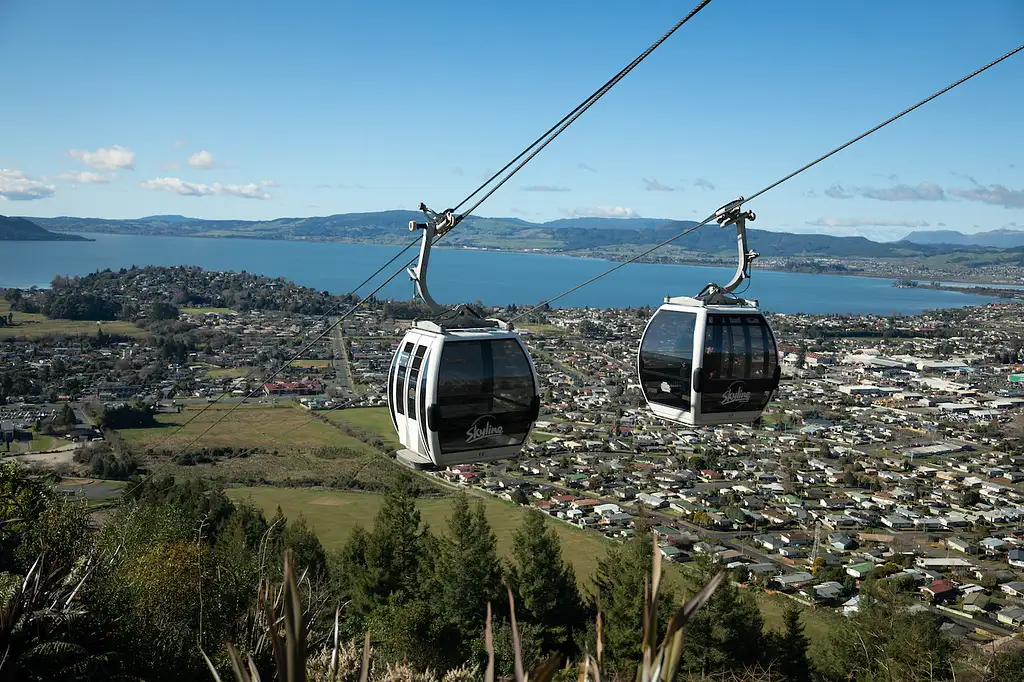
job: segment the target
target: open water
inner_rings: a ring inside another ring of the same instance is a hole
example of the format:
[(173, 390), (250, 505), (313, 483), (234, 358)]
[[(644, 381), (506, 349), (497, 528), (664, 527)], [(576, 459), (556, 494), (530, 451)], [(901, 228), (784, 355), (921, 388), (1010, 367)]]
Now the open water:
[[(233, 270), (289, 279), (301, 285), (345, 294), (401, 249), (389, 246), (260, 240), (88, 234), (94, 242), (3, 242), (0, 246), (0, 287), (47, 287), (55, 275), (85, 275), (97, 270), (149, 265), (192, 265), (214, 270)], [(441, 304), (480, 300), (487, 305), (532, 305), (557, 294), (613, 266), (609, 261), (561, 256), (440, 249), (432, 251), (429, 278), (430, 291)], [(744, 297), (758, 299), (762, 308), (773, 312), (913, 314), (929, 309), (979, 305), (999, 300), (981, 296), (926, 289), (894, 288), (890, 279), (761, 271), (756, 269)], [(733, 269), (649, 264), (632, 264), (556, 302), (557, 307), (636, 307), (659, 304), (665, 296), (695, 295), (709, 281), (726, 282)], [(377, 296), (381, 298), (409, 299), (412, 294), (412, 284), (403, 272)], [(380, 278), (357, 293), (364, 295), (415, 254), (412, 248)]]

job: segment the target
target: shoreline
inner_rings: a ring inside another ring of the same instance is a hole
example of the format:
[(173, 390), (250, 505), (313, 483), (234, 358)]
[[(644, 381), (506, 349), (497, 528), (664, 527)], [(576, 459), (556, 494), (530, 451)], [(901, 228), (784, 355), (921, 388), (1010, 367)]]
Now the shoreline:
[[(929, 284), (933, 281), (950, 284), (1006, 287), (1024, 291), (1024, 283), (1018, 282), (956, 278), (951, 276), (936, 277), (934, 272), (927, 277), (890, 275), (859, 272), (816, 272), (757, 266), (755, 261), (755, 270), (782, 274), (805, 275), (820, 275), (842, 277), (860, 277), (896, 281), (903, 279), (911, 279)], [(249, 240), (253, 241), (374, 246), (381, 247), (405, 247), (405, 242), (385, 243), (370, 241), (278, 238), (248, 235), (202, 235), (129, 234), (122, 232), (90, 232), (89, 235), (102, 235), (114, 237), (151, 237), (197, 239)], [(587, 260), (602, 261), (612, 264), (619, 264), (630, 257), (614, 258), (607, 256), (555, 252), (544, 250), (527, 250), (494, 248), (475, 246), (441, 245), (432, 248), (453, 251), (475, 251), (493, 253), (559, 257)], [(732, 269), (736, 265), (727, 262), (715, 263), (679, 261), (654, 263), (638, 259), (638, 264), (686, 267)], [(979, 295), (951, 287), (948, 291), (970, 295)], [(32, 288), (23, 286), (9, 285), (0, 282), (0, 288)], [(58, 232), (58, 234), (73, 234), (86, 237), (75, 232)], [(90, 242), (97, 243), (96, 239), (85, 238)], [(69, 240), (57, 240), (65, 243)]]

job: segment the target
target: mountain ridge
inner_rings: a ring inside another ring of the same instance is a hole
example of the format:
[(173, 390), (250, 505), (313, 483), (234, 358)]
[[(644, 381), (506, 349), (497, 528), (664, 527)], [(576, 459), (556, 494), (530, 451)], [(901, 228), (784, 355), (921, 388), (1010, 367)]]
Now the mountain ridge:
[(5, 241), (94, 241), (74, 234), (51, 232), (32, 221), (21, 217), (11, 217), (0, 215), (0, 240)]
[[(419, 211), (397, 210), (340, 214), (316, 217), (283, 217), (270, 220), (206, 220), (174, 215), (121, 220), (67, 217), (31, 219), (43, 227), (63, 233), (73, 232), (205, 237), (223, 237), (392, 244), (404, 244), (411, 240), (408, 223), (424, 219)], [(445, 246), (552, 253), (621, 255), (642, 247), (657, 244), (697, 223), (650, 218), (611, 218), (575, 217), (536, 223), (517, 218), (468, 217), (445, 240)], [(1008, 252), (1013, 261), (1019, 249), (1024, 256), (1024, 245), (1007, 249), (973, 245), (923, 244), (911, 241), (876, 242), (864, 237), (782, 232), (748, 228), (749, 241), (764, 257), (798, 257), (925, 258), (941, 254), (984, 254)], [(690, 253), (699, 258), (733, 259), (736, 247), (735, 231), (711, 226), (677, 241), (665, 251)]]
[(935, 230), (913, 231), (900, 241), (921, 244), (936, 245), (983, 246), (1001, 248), (1011, 248), (1024, 246), (1024, 230), (1018, 230), (1007, 228), (1000, 228), (994, 230), (969, 234), (953, 230)]

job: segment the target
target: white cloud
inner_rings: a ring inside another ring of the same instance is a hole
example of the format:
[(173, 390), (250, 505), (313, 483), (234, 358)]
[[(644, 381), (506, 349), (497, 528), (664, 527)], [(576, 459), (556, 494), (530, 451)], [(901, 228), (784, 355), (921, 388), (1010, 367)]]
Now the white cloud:
[(114, 145), (110, 148), (100, 148), (94, 151), (69, 150), (69, 154), (84, 164), (100, 170), (134, 169), (134, 153), (119, 145)]
[(261, 180), (258, 184), (262, 187), (278, 187), (281, 185), (277, 181), (271, 180)]
[(868, 226), (891, 227), (902, 227), (909, 228), (928, 227), (929, 223), (922, 221), (881, 219), (875, 218), (847, 218), (821, 217), (813, 221), (809, 221), (805, 224), (822, 227), (855, 227)]
[(272, 197), (264, 188), (272, 185), (273, 181), (261, 181), (261, 183), (250, 183), (242, 185), (214, 183), (210, 185), (185, 181), (179, 178), (163, 177), (141, 182), (139, 186), (146, 190), (163, 191), (184, 196), (200, 196), (223, 195), (235, 196), (243, 198), (264, 200)]
[(645, 191), (662, 191), (669, 192), (676, 191), (677, 188), (672, 187), (660, 182), (656, 179), (650, 179), (643, 178), (642, 180), (645, 186)]
[(53, 196), (56, 191), (56, 186), (27, 176), (24, 172), (10, 169), (0, 169), (0, 200), (19, 201), (25, 201), (43, 199)]
[(1001, 185), (990, 185), (986, 187), (980, 186), (968, 189), (950, 189), (949, 193), (964, 199), (1009, 208), (1024, 208), (1024, 190), (1013, 190)]
[(929, 182), (923, 182), (915, 186), (903, 184), (888, 188), (859, 188), (862, 197), (886, 201), (942, 201), (946, 199), (944, 191), (939, 185)]
[(825, 196), (836, 199), (849, 199), (853, 196), (847, 192), (840, 184), (835, 184), (824, 191)]
[(638, 217), (632, 208), (622, 207), (595, 206), (595, 207), (578, 208), (570, 212), (570, 215), (574, 217), (594, 217), (617, 218), (627, 218)]
[(106, 184), (111, 182), (114, 176), (108, 176), (103, 174), (83, 171), (84, 172), (68, 172), (57, 175), (56, 179), (66, 182), (81, 184)]
[(189, 156), (188, 161), (189, 166), (205, 169), (211, 169), (215, 166), (213, 155), (204, 149)]
[(166, 170), (173, 170), (178, 169), (180, 164), (176, 161), (172, 161), (162, 164), (162, 168)]

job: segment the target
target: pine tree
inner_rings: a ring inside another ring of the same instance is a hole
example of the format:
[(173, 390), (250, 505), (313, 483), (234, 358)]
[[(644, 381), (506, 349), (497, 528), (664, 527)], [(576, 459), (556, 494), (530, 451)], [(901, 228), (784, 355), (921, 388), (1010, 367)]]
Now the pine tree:
[(777, 639), (776, 652), (779, 670), (786, 682), (810, 682), (810, 662), (808, 656), (809, 642), (800, 619), (800, 611), (794, 606), (788, 606), (783, 614), (785, 629)]
[(573, 639), (573, 634), (586, 625), (590, 618), (581, 599), (572, 565), (564, 562), (559, 538), (554, 529), (546, 524), (543, 512), (531, 508), (526, 514), (522, 525), (514, 532), (512, 554), (514, 561), (509, 570), (509, 582), (517, 596), (517, 618), (524, 622), (530, 622), (540, 627), (544, 650), (564, 649)]
[(422, 569), (424, 561), (424, 538), (426, 530), (421, 523), (420, 513), (416, 506), (409, 475), (403, 475), (397, 482), (386, 498), (375, 519), (374, 528), (367, 539), (366, 548), (366, 564), (372, 573), (371, 594), (382, 601), (391, 598), (400, 603), (411, 599), (420, 593), (425, 573)]
[[(736, 586), (728, 582), (724, 582), (704, 607), (694, 615), (687, 627), (687, 634), (684, 642), (683, 669), (691, 673), (703, 675), (711, 674), (732, 668), (740, 668), (757, 663), (762, 650), (763, 619), (757, 605), (749, 595), (741, 592)], [(706, 557), (696, 562), (688, 592), (692, 594), (710, 579), (716, 569)]]
[(496, 538), (485, 516), (482, 502), (478, 502), (471, 511), (467, 494), (463, 492), (456, 496), (448, 523), (448, 532), (438, 540), (437, 552), (436, 581), (432, 597), (441, 615), (451, 632), (465, 660), (475, 654), (469, 645), (480, 638), (485, 619), (488, 601), (492, 604), (492, 612), (501, 618), (507, 611), (502, 569), (497, 553)]
[(288, 524), (286, 529), (281, 538), (282, 548), (292, 550), (296, 569), (300, 572), (308, 571), (311, 577), (323, 577), (326, 573), (326, 555), (324, 549), (317, 536), (309, 526), (304, 516), (300, 515), (298, 519)]
[(431, 563), (429, 559), (429, 532), (422, 525), (413, 494), (410, 477), (406, 474), (400, 477), (387, 496), (374, 521), (373, 531), (368, 532), (359, 527), (353, 533), (335, 561), (338, 568), (335, 589), (351, 600), (346, 610), (351, 617), (348, 623), (354, 634), (361, 634), (374, 610), (387, 603), (398, 606), (414, 601), (424, 592), (424, 585), (432, 579)]
[[(645, 581), (651, 569), (653, 556), (651, 536), (638, 530), (635, 536), (623, 545), (610, 550), (607, 556), (599, 561), (594, 581), (598, 603), (604, 622), (604, 637), (607, 666), (608, 670), (627, 674), (640, 661), (643, 630), (643, 611), (645, 600)], [(658, 609), (659, 633), (663, 631), (669, 617), (673, 599), (663, 585)]]

